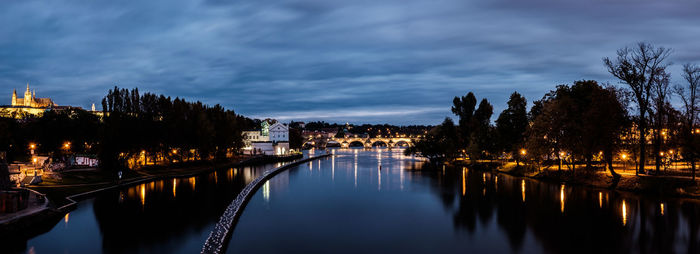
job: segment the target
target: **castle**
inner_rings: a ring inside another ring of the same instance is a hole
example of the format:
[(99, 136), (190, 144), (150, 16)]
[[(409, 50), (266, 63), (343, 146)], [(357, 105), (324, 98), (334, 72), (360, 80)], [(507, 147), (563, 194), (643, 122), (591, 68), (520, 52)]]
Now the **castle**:
[(16, 90), (13, 91), (12, 97), (11, 106), (16, 107), (24, 107), (41, 108), (45, 108), (57, 106), (50, 98), (36, 98), (35, 92), (30, 92), (29, 84), (27, 84), (26, 90), (24, 94), (24, 98), (18, 98)]

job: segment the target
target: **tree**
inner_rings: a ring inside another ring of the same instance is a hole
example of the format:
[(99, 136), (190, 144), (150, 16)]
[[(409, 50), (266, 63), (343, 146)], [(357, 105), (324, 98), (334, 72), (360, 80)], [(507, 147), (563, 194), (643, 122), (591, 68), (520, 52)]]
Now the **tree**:
[(501, 113), (496, 121), (496, 128), (498, 135), (500, 150), (507, 153), (511, 153), (516, 160), (516, 164), (519, 164), (519, 156), (516, 151), (523, 143), (525, 135), (524, 135), (528, 125), (528, 119), (526, 109), (527, 101), (523, 96), (516, 92), (512, 93), (508, 102), (508, 107)]
[(459, 143), (459, 149), (466, 149), (469, 144), (472, 130), (473, 130), (473, 119), (475, 111), (474, 112), (477, 100), (473, 93), (469, 92), (466, 96), (458, 97), (453, 98), (453, 105), (451, 109), (453, 113), (459, 117), (458, 124), (459, 122), (459, 131), (458, 135)]
[[(600, 151), (608, 164), (608, 168), (615, 179), (619, 180), (619, 175), (614, 171), (612, 161), (614, 151), (618, 149), (620, 142), (620, 135), (626, 121), (626, 110), (619, 93), (613, 88), (602, 88), (595, 80), (575, 81), (572, 86), (561, 85), (543, 97), (536, 105), (540, 105), (535, 113), (531, 109), (531, 114), (534, 118), (532, 125), (528, 131), (528, 147), (532, 155), (547, 156), (554, 154), (561, 160), (560, 153), (565, 151), (569, 153), (573, 161), (578, 157), (585, 159), (587, 169), (592, 169), (592, 157)], [(574, 163), (571, 169), (575, 169)]]
[(490, 120), (493, 113), (493, 107), (485, 98), (480, 101), (479, 106), (474, 113), (471, 125), (471, 137), (469, 138), (470, 142), (467, 148), (470, 158), (476, 159), (482, 157), (483, 151), (493, 151), (493, 143), (492, 130)]
[(679, 95), (683, 103), (682, 122), (682, 128), (681, 132), (683, 151), (683, 157), (691, 164), (692, 176), (694, 181), (696, 168), (695, 163), (695, 159), (698, 155), (698, 150), (700, 141), (697, 136), (695, 131), (695, 127), (697, 124), (698, 106), (699, 98), (698, 89), (700, 85), (700, 67), (693, 64), (684, 64), (682, 76), (687, 83), (685, 87), (680, 85), (675, 86), (674, 92)]
[(407, 155), (418, 154), (429, 159), (432, 162), (438, 162), (453, 159), (457, 154), (458, 143), (454, 140), (457, 134), (457, 130), (452, 119), (446, 117), (442, 124), (432, 128), (423, 140), (417, 141), (415, 145), (406, 149), (404, 152)]
[(639, 117), (637, 124), (639, 131), (639, 165), (637, 173), (644, 172), (646, 149), (647, 119), (645, 117), (650, 108), (651, 90), (654, 83), (659, 81), (659, 77), (665, 73), (665, 69), (668, 65), (664, 62), (670, 53), (670, 49), (662, 47), (656, 47), (649, 43), (641, 42), (634, 47), (626, 47), (618, 50), (616, 59), (612, 60), (606, 57), (603, 61), (609, 72), (623, 83), (627, 84), (634, 94), (634, 100), (637, 104)]
[(654, 130), (654, 135), (653, 140), (656, 174), (658, 175), (660, 171), (662, 154), (662, 146), (667, 133), (663, 130), (666, 126), (668, 111), (667, 103), (668, 103), (667, 97), (669, 90), (670, 75), (664, 71), (662, 71), (656, 76), (656, 81), (652, 83), (652, 99), (653, 105), (652, 109), (653, 119), (652, 121)]

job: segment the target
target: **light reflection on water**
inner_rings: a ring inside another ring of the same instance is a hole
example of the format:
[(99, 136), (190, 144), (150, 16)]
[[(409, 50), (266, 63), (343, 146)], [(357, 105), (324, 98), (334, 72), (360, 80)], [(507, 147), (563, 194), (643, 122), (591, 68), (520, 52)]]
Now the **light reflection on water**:
[[(424, 161), (403, 155), (401, 150), (384, 148), (367, 151), (362, 149), (335, 149), (336, 157), (322, 160), (319, 165), (304, 165), (288, 171), (286, 188), (270, 182), (269, 195), (259, 190), (248, 204), (236, 227), (228, 248), (227, 253), (279, 253), (290, 249), (310, 253), (450, 253), (454, 252), (527, 253), (587, 253), (686, 252), (697, 253), (700, 206), (696, 201), (668, 199), (661, 202), (652, 198), (640, 198), (636, 195), (562, 184), (553, 184), (488, 172), (475, 173), (467, 167), (452, 168), (439, 166), (431, 170), (424, 167)], [(655, 222), (661, 217), (676, 219), (662, 223)], [(353, 244), (348, 245), (345, 239), (353, 239)]]
[[(700, 206), (693, 200), (642, 198), (632, 194), (545, 183), (466, 168), (426, 168), (424, 161), (402, 154), (400, 149), (380, 150), (338, 149), (336, 157), (290, 169), (268, 180), (249, 203), (235, 230), (228, 252), (278, 253), (293, 250), (310, 253), (452, 253), (456, 252), (527, 253), (699, 253)], [(196, 177), (150, 182), (115, 191), (83, 202), (48, 232), (29, 240), (21, 252), (31, 249), (38, 253), (128, 253), (143, 252), (166, 253), (194, 253), (200, 251), (203, 243), (225, 208), (245, 184), (269, 168), (222, 169), (226, 177), (218, 178), (218, 173)], [(347, 244), (347, 239), (352, 239), (354, 244)]]
[[(264, 166), (222, 169), (220, 173), (227, 176), (219, 179), (219, 171), (199, 176), (152, 181), (105, 193), (94, 198), (80, 202), (75, 210), (63, 216), (51, 230), (25, 242), (16, 242), (17, 247), (2, 246), (0, 253), (23, 253), (31, 250), (37, 253), (182, 253), (198, 253), (215, 222), (219, 219), (225, 208), (248, 182), (267, 170), (274, 168), (276, 163)], [(271, 185), (279, 180), (270, 180)], [(278, 182), (275, 186), (285, 186)]]

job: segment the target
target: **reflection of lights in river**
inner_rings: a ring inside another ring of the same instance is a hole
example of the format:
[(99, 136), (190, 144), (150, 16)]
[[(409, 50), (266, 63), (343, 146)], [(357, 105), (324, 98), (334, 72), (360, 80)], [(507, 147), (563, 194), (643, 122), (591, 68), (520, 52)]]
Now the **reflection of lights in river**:
[(191, 186), (193, 191), (195, 190), (196, 184), (196, 178), (194, 177), (190, 177), (188, 180)]
[(378, 190), (381, 190), (381, 166), (380, 164), (380, 169), (378, 169)]
[(66, 215), (64, 217), (64, 222), (67, 226), (67, 224), (69, 220), (69, 214), (71, 213), (66, 213)]
[(462, 196), (465, 196), (466, 192), (466, 167), (463, 167), (462, 174)]
[(565, 186), (566, 185), (562, 184), (560, 190), (560, 202), (561, 210), (562, 214), (564, 212), (565, 204), (565, 191), (564, 193)]
[(400, 189), (403, 190), (404, 188), (404, 167), (403, 160), (401, 164), (400, 162)]
[(665, 214), (664, 203), (660, 203), (660, 212), (662, 216)]
[(218, 184), (218, 176), (216, 171), (215, 170), (214, 175), (215, 185)]
[(334, 179), (335, 165), (335, 156), (330, 157), (332, 158), (332, 180), (334, 183)]
[(265, 182), (263, 186), (263, 197), (264, 201), (269, 202), (270, 198), (270, 187), (269, 180)]
[(525, 202), (525, 198), (526, 192), (525, 194), (526, 184), (524, 179), (522, 180), (521, 181), (521, 189), (522, 197), (522, 201)]
[(143, 184), (139, 186), (140, 190), (140, 199), (142, 206), (145, 205), (145, 195), (146, 197), (145, 186), (146, 188), (145, 184)]
[(174, 178), (173, 181), (173, 185), (172, 189), (173, 197), (176, 197), (177, 180), (177, 179)]
[(357, 188), (357, 173), (358, 167), (357, 154), (355, 154), (354, 163), (354, 187)]
[(625, 226), (627, 221), (627, 213), (626, 202), (623, 198), (621, 208), (622, 215), (622, 218), (623, 226)]
[(494, 178), (494, 184), (495, 190), (498, 190), (498, 178), (497, 174)]
[(602, 192), (599, 192), (599, 196), (598, 194), (599, 198), (599, 207), (602, 208)]
[(482, 173), (482, 183), (486, 184), (484, 183), (486, 183), (486, 177), (485, 173)]

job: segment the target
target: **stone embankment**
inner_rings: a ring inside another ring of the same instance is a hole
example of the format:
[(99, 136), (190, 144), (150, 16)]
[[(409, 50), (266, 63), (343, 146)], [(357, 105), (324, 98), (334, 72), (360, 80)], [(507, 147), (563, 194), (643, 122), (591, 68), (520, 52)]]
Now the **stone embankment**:
[(268, 180), (278, 173), (290, 168), (295, 167), (306, 162), (324, 157), (331, 156), (331, 153), (318, 156), (297, 161), (265, 172), (259, 177), (255, 179), (246, 186), (229, 205), (210, 234), (202, 249), (201, 253), (221, 253), (225, 252), (225, 249), (236, 222), (242, 213), (245, 206), (257, 189), (261, 186)]

